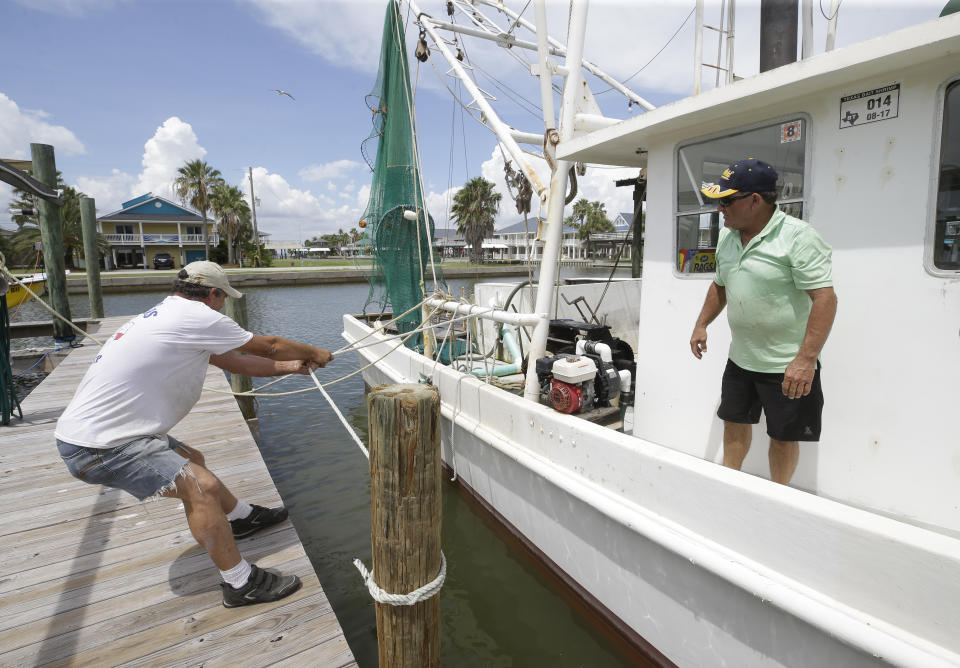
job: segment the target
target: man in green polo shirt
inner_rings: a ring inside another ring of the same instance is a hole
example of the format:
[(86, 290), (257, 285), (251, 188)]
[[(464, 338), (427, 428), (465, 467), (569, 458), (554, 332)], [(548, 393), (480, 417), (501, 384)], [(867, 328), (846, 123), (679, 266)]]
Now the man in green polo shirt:
[(717, 201), (725, 220), (716, 248), (717, 271), (689, 341), (693, 353), (699, 360), (707, 350), (707, 327), (726, 306), (732, 337), (728, 362), (723, 376), (719, 416), (724, 422), (724, 465), (739, 470), (751, 445), (752, 425), (758, 423), (762, 408), (771, 440), (769, 452), (771, 479), (784, 485), (792, 478), (799, 456), (799, 441), (819, 441), (823, 399), (818, 358), (836, 315), (837, 299), (832, 286), (831, 249), (808, 223), (785, 214), (776, 204), (778, 176), (773, 166), (751, 157), (731, 164), (723, 173), (719, 184), (705, 184), (700, 192)]

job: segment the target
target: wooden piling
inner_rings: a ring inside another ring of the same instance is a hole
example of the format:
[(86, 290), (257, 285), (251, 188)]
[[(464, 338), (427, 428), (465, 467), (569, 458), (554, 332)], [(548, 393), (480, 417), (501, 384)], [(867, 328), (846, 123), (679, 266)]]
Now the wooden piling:
[[(59, 205), (38, 197), (38, 219), (42, 242), (46, 276), (51, 305), (55, 311), (67, 320), (71, 319), (70, 309), (67, 294), (62, 227)], [(57, 186), (57, 173), (53, 146), (43, 144), (31, 143), (32, 162), (35, 178), (55, 190)], [(70, 326), (56, 317), (53, 321), (55, 339), (67, 340), (76, 335)]]
[(84, 252), (86, 276), (91, 314), (92, 318), (104, 318), (102, 291), (100, 279), (99, 252), (97, 245), (96, 216), (95, 199), (82, 196), (80, 200), (80, 207)]
[[(441, 515), (440, 400), (436, 388), (423, 384), (401, 384), (375, 388), (367, 397), (370, 444), (370, 465), (372, 485), (372, 539), (374, 580), (381, 589), (392, 594), (407, 594), (437, 578), (441, 563)], [(379, 664), (382, 668), (439, 666), (439, 606), (438, 595), (411, 606), (397, 606), (375, 603), (379, 646)]]
[[(238, 298), (228, 297), (225, 304), (226, 315), (232, 319), (243, 329), (248, 329), (248, 313), (245, 295)], [(233, 392), (246, 392), (253, 389), (252, 379), (248, 376), (231, 373), (230, 378), (231, 387)], [(237, 396), (236, 399), (244, 418), (249, 420), (255, 416), (254, 397), (248, 396)]]

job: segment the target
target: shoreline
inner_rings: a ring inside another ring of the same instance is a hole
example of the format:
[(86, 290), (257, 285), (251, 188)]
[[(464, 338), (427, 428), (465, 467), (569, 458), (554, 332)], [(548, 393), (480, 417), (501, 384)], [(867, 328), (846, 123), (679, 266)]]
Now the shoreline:
[[(360, 283), (369, 281), (370, 271), (337, 267), (329, 268), (303, 267), (271, 267), (252, 269), (226, 269), (231, 285), (238, 288), (253, 287), (351, 283)], [(116, 276), (109, 272), (100, 272), (101, 286), (104, 294), (168, 290), (175, 277), (175, 272), (167, 270), (118, 271)], [(467, 278), (525, 276), (529, 273), (525, 265), (481, 267), (457, 267), (448, 265), (441, 267), (445, 278)], [(67, 293), (72, 294), (87, 294), (87, 283), (85, 274), (72, 274), (67, 277)]]

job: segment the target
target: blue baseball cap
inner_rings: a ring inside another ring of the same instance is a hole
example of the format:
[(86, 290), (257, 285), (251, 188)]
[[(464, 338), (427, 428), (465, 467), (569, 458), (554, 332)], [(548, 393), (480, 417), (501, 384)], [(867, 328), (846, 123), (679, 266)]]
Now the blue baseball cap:
[(775, 191), (778, 178), (778, 173), (769, 163), (753, 158), (748, 158), (732, 163), (722, 172), (719, 184), (703, 183), (701, 187), (701, 193), (712, 199), (716, 199), (729, 196), (738, 192), (757, 193)]

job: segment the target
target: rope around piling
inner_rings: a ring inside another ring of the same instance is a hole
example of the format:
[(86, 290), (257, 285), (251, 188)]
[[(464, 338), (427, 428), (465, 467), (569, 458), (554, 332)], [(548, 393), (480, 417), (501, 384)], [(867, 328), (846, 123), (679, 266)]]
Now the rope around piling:
[(376, 602), (396, 606), (411, 606), (428, 599), (437, 594), (441, 589), (445, 580), (447, 565), (445, 556), (441, 550), (441, 564), (439, 573), (435, 579), (423, 586), (416, 589), (408, 594), (393, 594), (386, 592), (375, 583), (373, 570), (368, 571), (360, 559), (354, 559), (353, 563), (360, 573), (369, 592)]

